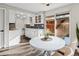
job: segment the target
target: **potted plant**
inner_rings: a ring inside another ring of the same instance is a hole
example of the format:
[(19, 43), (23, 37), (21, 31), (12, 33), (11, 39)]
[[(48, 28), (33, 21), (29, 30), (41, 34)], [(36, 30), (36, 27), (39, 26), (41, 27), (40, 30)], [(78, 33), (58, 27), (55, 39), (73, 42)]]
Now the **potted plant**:
[(79, 47), (79, 31), (78, 24), (76, 24), (76, 33), (78, 42), (78, 46), (76, 47)]
[(50, 32), (47, 30), (48, 31), (44, 31), (44, 37), (41, 39), (44, 41), (49, 41), (53, 39), (50, 37)]
[(46, 32), (44, 32), (44, 36), (43, 40), (48, 40), (49, 36), (50, 35)]

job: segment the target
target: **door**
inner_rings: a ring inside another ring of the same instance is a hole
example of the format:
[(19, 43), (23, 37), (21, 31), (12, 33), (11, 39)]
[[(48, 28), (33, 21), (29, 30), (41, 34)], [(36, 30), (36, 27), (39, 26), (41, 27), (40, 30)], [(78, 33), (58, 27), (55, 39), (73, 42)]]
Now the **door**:
[(3, 17), (4, 13), (3, 15), (4, 11), (3, 9), (0, 9), (0, 48), (3, 48), (4, 46), (4, 15)]

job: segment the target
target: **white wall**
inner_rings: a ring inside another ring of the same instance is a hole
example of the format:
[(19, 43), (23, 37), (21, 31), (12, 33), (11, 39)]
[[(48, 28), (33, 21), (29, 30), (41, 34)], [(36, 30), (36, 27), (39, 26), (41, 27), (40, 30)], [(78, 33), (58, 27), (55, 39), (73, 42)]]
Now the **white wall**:
[(70, 16), (71, 24), (71, 39), (74, 39), (72, 40), (76, 39), (76, 22), (79, 26), (79, 4), (74, 4), (76, 5), (73, 5)]
[(70, 12), (72, 8), (72, 5), (74, 4), (72, 4), (58, 8), (51, 10), (47, 11), (45, 14), (45, 16), (48, 16), (57, 14), (66, 12)]

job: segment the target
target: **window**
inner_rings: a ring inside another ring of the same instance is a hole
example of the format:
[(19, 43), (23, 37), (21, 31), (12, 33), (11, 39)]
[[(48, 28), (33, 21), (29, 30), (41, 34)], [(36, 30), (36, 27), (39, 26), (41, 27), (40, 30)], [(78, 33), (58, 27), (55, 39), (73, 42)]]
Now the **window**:
[(56, 15), (56, 34), (57, 36), (62, 38), (67, 37), (69, 37), (69, 13), (65, 13), (67, 14), (62, 14)]
[(49, 32), (50, 35), (59, 37), (64, 38), (65, 37), (69, 37), (69, 13), (65, 13), (63, 14), (58, 14), (55, 16), (50, 16), (46, 17), (46, 31)]
[(50, 34), (48, 35), (53, 35), (54, 37), (55, 33), (55, 19), (52, 17), (54, 16), (50, 16), (46, 18), (46, 31)]

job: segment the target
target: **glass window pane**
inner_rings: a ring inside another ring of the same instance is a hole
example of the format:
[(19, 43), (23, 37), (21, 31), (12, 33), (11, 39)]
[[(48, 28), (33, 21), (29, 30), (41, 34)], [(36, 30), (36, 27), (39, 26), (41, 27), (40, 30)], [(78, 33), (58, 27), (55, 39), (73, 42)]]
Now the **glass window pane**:
[(57, 24), (56, 25), (56, 32), (57, 36), (62, 38), (67, 37), (69, 37), (69, 17), (62, 17), (64, 18), (60, 18), (56, 19)]
[(55, 34), (55, 21), (53, 16), (49, 17), (47, 17), (46, 20), (46, 30), (49, 34), (50, 35), (54, 36)]

